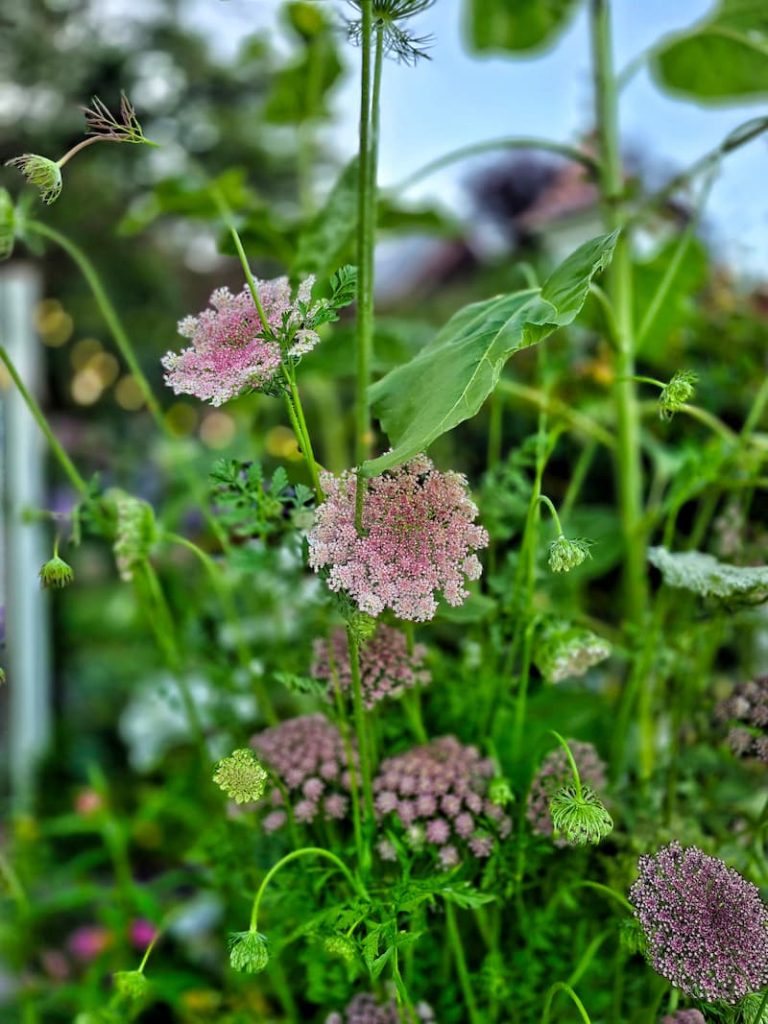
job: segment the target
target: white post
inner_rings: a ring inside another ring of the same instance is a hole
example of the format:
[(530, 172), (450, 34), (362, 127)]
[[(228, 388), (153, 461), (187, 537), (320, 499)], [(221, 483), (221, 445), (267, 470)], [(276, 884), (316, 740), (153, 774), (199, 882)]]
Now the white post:
[[(0, 450), (2, 454), (0, 533), (0, 599), (6, 610), (6, 652), (7, 682), (3, 699), (8, 710), (1, 730), (7, 743), (12, 802), (18, 809), (28, 805), (32, 797), (37, 762), (49, 743), (51, 727), (51, 699), (48, 606), (37, 579), (38, 570), (48, 556), (44, 525), (23, 522), (25, 510), (45, 507), (45, 445), (39, 429), (11, 381), (5, 381), (0, 394)], [(31, 265), (14, 264), (0, 270), (0, 337), (25, 384), (35, 396), (40, 394), (41, 371), (40, 344), (34, 330), (34, 313), (41, 294), (39, 274)]]

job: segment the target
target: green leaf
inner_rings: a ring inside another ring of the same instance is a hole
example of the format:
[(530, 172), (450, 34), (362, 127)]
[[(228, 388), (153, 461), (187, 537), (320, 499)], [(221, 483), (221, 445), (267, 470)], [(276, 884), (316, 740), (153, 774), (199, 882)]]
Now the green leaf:
[(747, 98), (759, 98), (768, 95), (768, 5), (762, 0), (722, 0), (714, 13), (687, 32), (674, 35), (656, 54), (652, 66), (655, 77), (660, 85), (676, 93), (703, 101), (737, 101)]
[(357, 191), (359, 172), (359, 160), (355, 157), (342, 171), (323, 207), (304, 229), (299, 236), (292, 272), (296, 277), (313, 273), (319, 276), (342, 263), (353, 237), (357, 221)]
[(565, 29), (579, 4), (579, 0), (497, 0), (467, 0), (466, 17), (466, 33), (469, 46), (479, 52), (522, 52), (547, 47), (553, 44)]
[(750, 567), (736, 566), (721, 562), (712, 555), (696, 551), (673, 553), (662, 547), (655, 547), (648, 550), (648, 559), (661, 573), (664, 581), (668, 586), (690, 590), (704, 597), (714, 597), (725, 600), (732, 599), (759, 601), (768, 598), (768, 566)]
[(617, 236), (616, 231), (583, 244), (556, 269), (541, 289), (529, 289), (475, 303), (457, 312), (433, 340), (408, 363), (393, 370), (369, 389), (372, 406), (392, 444), (392, 451), (364, 464), (364, 472), (370, 476), (401, 464), (427, 448), (439, 436), (476, 414), (497, 384), (504, 365), (513, 353), (536, 343), (557, 329), (572, 322), (584, 304), (592, 278), (610, 262)]
[(267, 121), (279, 124), (300, 124), (329, 115), (330, 111), (327, 101), (328, 94), (340, 78), (342, 67), (333, 35), (328, 29), (316, 34), (301, 33), (304, 44), (304, 51), (296, 61), (273, 75), (272, 89), (266, 103), (264, 113)]

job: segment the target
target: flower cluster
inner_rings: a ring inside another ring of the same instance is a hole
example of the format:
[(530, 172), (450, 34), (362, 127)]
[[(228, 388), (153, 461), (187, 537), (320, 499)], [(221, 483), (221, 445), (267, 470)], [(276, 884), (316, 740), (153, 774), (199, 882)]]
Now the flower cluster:
[(750, 681), (738, 684), (728, 698), (717, 705), (716, 716), (720, 722), (736, 722), (741, 723), (731, 729), (728, 738), (732, 750), (739, 757), (754, 757), (768, 764), (768, 675)]
[[(373, 994), (361, 993), (354, 997), (343, 1012), (334, 1012), (327, 1016), (325, 1024), (402, 1024), (403, 1019), (397, 1009), (395, 999), (390, 999), (383, 1003), (379, 1002)], [(418, 1021), (424, 1024), (432, 1024), (435, 1019), (432, 1009), (425, 1002), (420, 1002), (415, 1008)]]
[(701, 1012), (695, 1009), (686, 1009), (684, 1010), (679, 1010), (672, 1014), (662, 1018), (662, 1024), (706, 1024), (705, 1019)]
[(180, 352), (168, 352), (161, 362), (166, 372), (165, 381), (178, 394), (190, 394), (217, 407), (248, 391), (273, 387), (284, 358), (294, 360), (311, 351), (320, 340), (314, 326), (326, 309), (322, 302), (309, 306), (314, 277), (303, 280), (294, 299), (287, 277), (256, 283), (266, 324), (262, 319), (247, 285), (235, 296), (225, 287), (217, 289), (210, 297), (210, 307), (196, 316), (188, 316), (178, 324), (179, 333), (191, 341), (191, 345)]
[(337, 478), (325, 473), (322, 482), (327, 499), (316, 511), (315, 523), (308, 537), (310, 566), (317, 571), (326, 570), (329, 588), (347, 593), (366, 614), (377, 615), (388, 607), (401, 619), (424, 621), (433, 617), (437, 609), (436, 592), (440, 592), (450, 605), (460, 605), (467, 596), (464, 579), (478, 579), (482, 568), (475, 552), (488, 544), (488, 533), (474, 522), (478, 511), (468, 494), (465, 476), (454, 472), (440, 473), (426, 456), (420, 456), (401, 467), (368, 480), (363, 506), (361, 534), (355, 529), (356, 476), (348, 471)]
[[(293, 816), (298, 823), (311, 823), (320, 814), (329, 819), (343, 819), (348, 812), (349, 804), (350, 774), (342, 738), (337, 728), (320, 714), (293, 717), (254, 736), (250, 742), (291, 796)], [(275, 831), (286, 823), (287, 815), (283, 805), (283, 793), (277, 788), (269, 795), (273, 809), (262, 822), (265, 831)]]
[(669, 381), (662, 389), (658, 401), (659, 414), (662, 419), (668, 420), (686, 403), (694, 396), (697, 375), (691, 371), (685, 370), (677, 370)]
[(563, 838), (568, 845), (576, 845), (597, 844), (613, 830), (612, 818), (594, 791), (587, 786), (578, 791), (575, 786), (567, 785), (556, 791), (550, 802), (550, 813), (554, 832)]
[(674, 841), (654, 855), (641, 857), (639, 864), (639, 876), (628, 894), (646, 938), (648, 959), (654, 969), (687, 995), (713, 1002), (719, 1000), (732, 1004), (768, 984), (768, 910), (760, 898), (758, 889), (719, 859), (707, 855), (695, 847), (684, 849)]
[[(534, 834), (550, 838), (554, 832), (550, 808), (551, 802), (556, 793), (572, 783), (573, 777), (565, 750), (559, 747), (547, 755), (534, 778), (528, 797), (527, 818)], [(568, 744), (577, 766), (582, 783), (599, 793), (606, 786), (606, 766), (592, 744), (569, 739)], [(557, 837), (555, 844), (559, 846), (566, 845), (565, 840)]]
[(575, 539), (570, 539), (561, 534), (548, 546), (548, 563), (552, 572), (559, 573), (566, 573), (582, 564), (587, 558), (591, 557), (590, 551), (591, 541), (579, 538)]
[(118, 488), (111, 488), (104, 496), (113, 506), (116, 519), (113, 550), (120, 579), (127, 582), (132, 580), (136, 569), (148, 558), (151, 548), (157, 537), (157, 529), (152, 506), (145, 501), (127, 493)]
[(559, 620), (547, 626), (539, 637), (534, 655), (534, 662), (546, 681), (552, 683), (558, 683), (569, 678), (582, 676), (593, 666), (608, 658), (611, 653), (611, 644), (591, 631)]
[[(501, 807), (488, 797), (489, 779), (495, 774), (492, 761), (482, 758), (475, 747), (462, 745), (454, 736), (445, 736), (397, 756), (383, 760), (373, 784), (376, 814), (382, 827), (390, 821), (397, 821), (405, 830), (406, 843), (415, 850), (432, 849), (443, 868), (452, 868), (461, 862), (463, 849), (467, 849), (476, 858), (487, 858), (492, 852), (495, 832), (502, 838), (509, 834), (511, 823)], [(378, 843), (378, 851), (383, 860), (394, 860), (397, 854), (390, 840), (385, 838)]]
[[(385, 698), (399, 697), (408, 689), (418, 685), (427, 685), (431, 680), (430, 673), (423, 667), (427, 648), (417, 643), (409, 653), (406, 636), (398, 630), (382, 624), (360, 648), (361, 686), (364, 706), (369, 709)], [(316, 679), (329, 680), (328, 695), (333, 696), (334, 677), (343, 692), (351, 692), (352, 676), (349, 657), (346, 629), (342, 627), (333, 631), (330, 641), (320, 638), (315, 641), (312, 674)]]
[(215, 783), (231, 798), (237, 803), (255, 802), (263, 796), (268, 776), (250, 749), (240, 749), (217, 762), (212, 778)]

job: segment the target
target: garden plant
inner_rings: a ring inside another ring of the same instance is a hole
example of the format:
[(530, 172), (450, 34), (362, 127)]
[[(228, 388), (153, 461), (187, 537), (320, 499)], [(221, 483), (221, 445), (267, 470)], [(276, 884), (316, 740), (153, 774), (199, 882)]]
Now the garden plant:
[[(768, 1024), (768, 651), (766, 310), (717, 276), (699, 235), (712, 185), (733, 151), (765, 143), (768, 116), (735, 125), (721, 145), (652, 190), (624, 157), (620, 117), (622, 88), (646, 66), (660, 88), (694, 101), (725, 103), (768, 95), (768, 16), (763, 2), (721, 0), (705, 21), (658, 43), (623, 70), (614, 62), (610, 0), (466, 0), (462, 16), (470, 48), (514, 59), (554, 40), (576, 13), (589, 19), (595, 130), (582, 143), (516, 136), (513, 102), (503, 137), (441, 155), (414, 178), (483, 153), (546, 153), (591, 188), (603, 227), (559, 259), (532, 247), (494, 268), (493, 281), (442, 298), (439, 323), (378, 309), (374, 257), (379, 234), (434, 221), (377, 183), (381, 101), (390, 68), (418, 91), (420, 70), (441, 41), (424, 36), (419, 19), (440, 0), (294, 1), (281, 11), (298, 53), (275, 71), (267, 112), (297, 143), (293, 204), (260, 202), (243, 172), (191, 157), (180, 180), (162, 183), (120, 214), (120, 245), (142, 248), (142, 233), (175, 219), (215, 236), (228, 262), (212, 293), (180, 319), (160, 308), (165, 356), (151, 362), (89, 252), (89, 237), (55, 227), (71, 179), (96, 155), (119, 168), (159, 144), (129, 94), (84, 100), (86, 134), (65, 153), (23, 153), (10, 160), (0, 197), (0, 250), (5, 258), (61, 253), (78, 268), (119, 363), (130, 373), (146, 425), (139, 475), (67, 446), (0, 340), (0, 360), (42, 432), (67, 501), (28, 513), (50, 531), (51, 557), (39, 570), (66, 631), (86, 630), (82, 683), (100, 660), (125, 694), (108, 744), (56, 733), (33, 804), (7, 815), (0, 841), (0, 961), (10, 980), (3, 1022), (325, 1022), (329, 1024), (527, 1024), (552, 1021)], [(344, 60), (358, 82), (359, 150), (324, 194), (320, 132)], [(183, 432), (184, 418), (205, 416), (210, 428), (238, 427), (218, 459)], [(49, 791), (68, 757), (77, 766), (55, 796)], [(109, 552), (110, 587), (89, 583)]]

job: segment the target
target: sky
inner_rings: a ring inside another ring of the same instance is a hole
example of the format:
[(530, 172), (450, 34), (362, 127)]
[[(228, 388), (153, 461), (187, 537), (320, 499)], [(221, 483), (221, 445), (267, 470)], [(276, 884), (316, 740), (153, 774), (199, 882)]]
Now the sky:
[[(481, 57), (468, 53), (462, 39), (461, 26), (464, 0), (440, 0), (414, 22), (414, 30), (434, 36), (430, 59), (412, 68), (387, 61), (383, 82), (380, 182), (386, 188), (439, 155), (474, 142), (511, 135), (535, 135), (572, 142), (593, 125), (587, 21), (583, 9), (552, 50), (531, 58)], [(620, 112), (623, 145), (629, 150), (640, 151), (671, 172), (680, 170), (720, 142), (737, 124), (766, 112), (766, 103), (706, 107), (660, 92), (645, 69), (635, 77), (622, 94)], [(710, 197), (707, 224), (719, 256), (751, 275), (768, 277), (768, 143), (763, 138), (728, 156)], [(614, 0), (615, 61), (619, 69), (664, 34), (694, 24), (715, 5), (707, 0)], [(280, 0), (189, 0), (185, 16), (193, 24), (206, 29), (225, 53), (256, 27), (275, 25)], [(464, 162), (429, 178), (410, 192), (415, 197), (430, 197), (460, 210), (465, 196), (461, 185), (478, 163)], [(355, 152), (357, 103), (352, 79), (335, 98), (339, 117), (332, 141), (341, 158)]]

